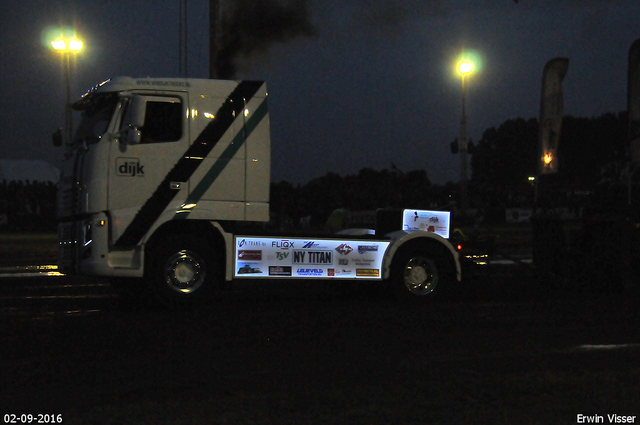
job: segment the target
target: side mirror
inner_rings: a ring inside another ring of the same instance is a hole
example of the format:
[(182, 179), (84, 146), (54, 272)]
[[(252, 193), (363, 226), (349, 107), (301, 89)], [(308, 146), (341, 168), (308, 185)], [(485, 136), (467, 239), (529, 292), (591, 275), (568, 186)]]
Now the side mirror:
[(125, 132), (125, 139), (126, 143), (131, 144), (139, 144), (141, 141), (141, 132), (138, 128), (132, 127)]
[(143, 127), (145, 119), (146, 109), (146, 100), (144, 96), (134, 95), (131, 100), (125, 117), (125, 124), (131, 127), (139, 128)]
[(146, 99), (142, 96), (134, 95), (130, 100), (123, 122), (121, 133), (124, 137), (125, 143), (132, 144), (138, 144), (141, 140), (141, 129), (144, 125), (146, 110)]
[(58, 128), (52, 135), (52, 138), (53, 146), (58, 147), (62, 146), (63, 137), (62, 134), (62, 128)]

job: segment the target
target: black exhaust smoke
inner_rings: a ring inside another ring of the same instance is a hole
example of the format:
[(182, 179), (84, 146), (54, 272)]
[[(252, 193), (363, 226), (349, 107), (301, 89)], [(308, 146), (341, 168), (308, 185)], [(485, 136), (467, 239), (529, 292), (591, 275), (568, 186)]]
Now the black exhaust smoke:
[(235, 77), (237, 70), (237, 59), (241, 57), (247, 57), (254, 53), (265, 51), (272, 45), (276, 43), (286, 43), (297, 37), (309, 37), (317, 35), (317, 29), (311, 21), (308, 2), (297, 0), (237, 0), (222, 11), (218, 41), (218, 46), (213, 63), (216, 78), (231, 79)]

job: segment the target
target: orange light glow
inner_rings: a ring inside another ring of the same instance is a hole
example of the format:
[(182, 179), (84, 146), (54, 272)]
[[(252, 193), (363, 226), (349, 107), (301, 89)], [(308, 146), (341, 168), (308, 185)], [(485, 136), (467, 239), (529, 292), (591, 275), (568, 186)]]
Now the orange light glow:
[(552, 154), (550, 153), (546, 153), (544, 156), (543, 160), (546, 165), (548, 165), (552, 162), (553, 158)]

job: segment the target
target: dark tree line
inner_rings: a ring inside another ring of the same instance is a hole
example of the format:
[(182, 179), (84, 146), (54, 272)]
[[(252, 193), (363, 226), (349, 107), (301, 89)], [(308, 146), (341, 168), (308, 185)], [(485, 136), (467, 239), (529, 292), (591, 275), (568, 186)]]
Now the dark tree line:
[(271, 184), (271, 210), (281, 226), (284, 221), (295, 227), (306, 218), (312, 228), (321, 228), (333, 211), (341, 208), (351, 211), (368, 211), (385, 208), (449, 209), (453, 198), (449, 197), (455, 190), (455, 185), (451, 183), (443, 186), (432, 184), (425, 170), (417, 170), (404, 173), (392, 166), (391, 170), (385, 169), (379, 171), (368, 168), (361, 169), (357, 174), (348, 175), (343, 177), (334, 173), (328, 173), (305, 184), (295, 186), (285, 181)]
[[(588, 118), (568, 116), (564, 117), (558, 150), (559, 172), (554, 178), (554, 190), (567, 200), (577, 193), (589, 193), (591, 202), (603, 202), (604, 197), (608, 203), (625, 202), (624, 192), (626, 188), (627, 156), (627, 113), (608, 113), (598, 117)], [(528, 177), (537, 175), (541, 154), (538, 147), (539, 124), (537, 119), (516, 118), (486, 130), (474, 149), (471, 161), (472, 173), (470, 193), (474, 206), (488, 208), (499, 208), (519, 206), (533, 206), (534, 186)]]
[[(344, 208), (350, 211), (374, 210), (378, 208), (412, 208), (449, 210), (455, 213), (459, 192), (458, 184), (435, 185), (431, 183), (425, 170), (417, 170), (404, 173), (392, 166), (390, 170), (362, 169), (356, 174), (346, 176), (330, 173), (302, 185), (295, 186), (287, 182), (271, 183), (271, 208), (278, 220), (287, 220), (295, 226), (301, 218), (308, 217), (314, 227), (320, 227), (335, 209)], [(626, 202), (627, 180), (627, 113), (608, 113), (598, 117), (588, 118), (568, 116), (564, 118), (558, 151), (559, 173), (554, 176), (557, 206), (576, 206), (576, 196), (584, 196), (580, 201), (610, 206)], [(505, 208), (522, 207), (534, 207), (535, 184), (528, 178), (537, 176), (540, 157), (538, 142), (539, 123), (537, 119), (515, 118), (506, 121), (499, 126), (487, 129), (474, 147), (471, 157), (472, 176), (469, 183), (470, 206), (488, 221), (504, 221)]]
[(601, 185), (605, 185), (619, 181), (622, 175), (623, 170), (627, 164), (627, 130), (628, 122), (626, 113), (615, 114), (609, 113), (596, 118), (581, 118), (569, 116), (564, 119), (559, 149), (560, 169), (566, 183), (574, 187), (584, 189), (591, 189)]
[(469, 192), (472, 206), (492, 209), (510, 207), (530, 206), (533, 198), (533, 191), (529, 176), (535, 176), (538, 156), (538, 120), (517, 118), (503, 123), (497, 128), (493, 127), (485, 131), (482, 137), (474, 148), (471, 158), (472, 175)]
[(56, 197), (56, 187), (52, 182), (22, 181), (12, 181), (1, 180), (0, 185), (0, 233), (11, 232), (36, 231), (55, 232), (57, 224), (55, 207)]

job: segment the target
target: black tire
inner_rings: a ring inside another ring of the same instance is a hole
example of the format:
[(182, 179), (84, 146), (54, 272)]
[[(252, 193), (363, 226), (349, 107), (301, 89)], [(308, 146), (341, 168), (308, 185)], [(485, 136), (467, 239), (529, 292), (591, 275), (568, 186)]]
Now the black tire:
[(152, 267), (150, 281), (152, 289), (158, 296), (161, 302), (173, 307), (177, 307), (199, 303), (211, 298), (219, 289), (222, 273), (220, 273), (219, 264), (213, 248), (200, 238), (188, 236), (174, 237), (162, 242), (152, 253)]
[(445, 261), (440, 254), (434, 251), (427, 249), (407, 249), (398, 253), (393, 263), (392, 270), (392, 286), (397, 298), (404, 301), (412, 301), (417, 302), (433, 298), (435, 294), (440, 293), (445, 283), (447, 275), (444, 268)]

